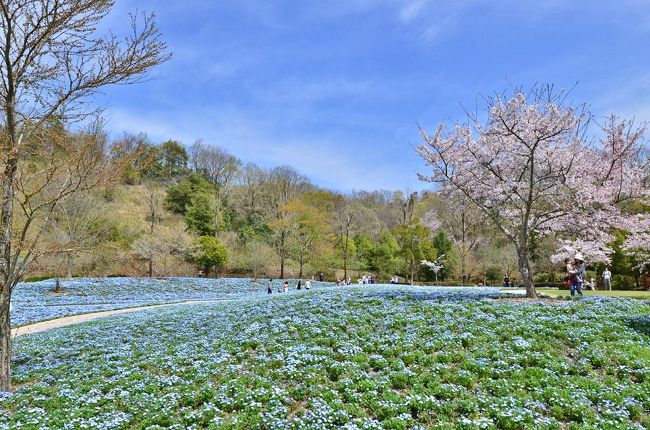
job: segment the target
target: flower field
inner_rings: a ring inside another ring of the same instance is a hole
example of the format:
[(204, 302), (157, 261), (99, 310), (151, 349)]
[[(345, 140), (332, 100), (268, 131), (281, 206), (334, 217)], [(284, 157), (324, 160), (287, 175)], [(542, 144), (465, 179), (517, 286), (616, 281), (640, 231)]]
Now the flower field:
[[(155, 304), (178, 302), (190, 300), (227, 300), (266, 295), (267, 280), (236, 279), (188, 278), (80, 278), (69, 280), (62, 280), (62, 293), (58, 294), (53, 293), (55, 283), (53, 279), (37, 282), (19, 284), (12, 298), (12, 325), (17, 326), (72, 315)], [(313, 286), (320, 288), (331, 284), (315, 281)], [(280, 286), (282, 282), (275, 279), (274, 288)], [(295, 281), (291, 281), (291, 285), (295, 287)]]
[(499, 292), (491, 289), (445, 289), (389, 286), (355, 286), (278, 294), (253, 296), (229, 302), (151, 309), (19, 338), (15, 341), (14, 380), (17, 392), (0, 400), (0, 429), (429, 429), (641, 429), (650, 427), (650, 305), (631, 299), (589, 299), (552, 304), (498, 300)]

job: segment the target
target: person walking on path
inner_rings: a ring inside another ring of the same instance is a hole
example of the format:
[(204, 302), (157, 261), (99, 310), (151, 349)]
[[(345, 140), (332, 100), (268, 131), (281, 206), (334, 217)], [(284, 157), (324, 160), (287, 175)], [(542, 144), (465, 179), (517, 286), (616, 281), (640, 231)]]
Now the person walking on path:
[(324, 274), (321, 272), (319, 275), (319, 279), (322, 283), (324, 279)]
[(579, 296), (583, 296), (582, 288), (585, 280), (586, 274), (586, 268), (582, 254), (577, 253), (574, 258), (574, 264), (573, 270), (569, 273), (573, 276), (571, 284), (570, 291), (571, 296), (575, 296), (576, 291)]
[(267, 289), (267, 294), (272, 294), (272, 283), (273, 279), (269, 279)]
[(306, 290), (310, 290), (312, 285), (310, 280), (307, 280), (305, 284), (305, 288)]
[(602, 274), (604, 289), (608, 291), (611, 291), (611, 279), (612, 275), (607, 266), (605, 268)]

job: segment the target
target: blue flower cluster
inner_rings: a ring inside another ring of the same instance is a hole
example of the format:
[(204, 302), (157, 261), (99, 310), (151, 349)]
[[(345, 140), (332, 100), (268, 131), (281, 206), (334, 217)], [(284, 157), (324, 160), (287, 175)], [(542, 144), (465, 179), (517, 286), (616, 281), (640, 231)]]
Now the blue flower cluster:
[(522, 302), (501, 299), (498, 290), (473, 288), (422, 288), (379, 285), (313, 289), (299, 294), (255, 294), (228, 302), (151, 309), (19, 338), (15, 342), (14, 395), (0, 397), (0, 429), (355, 429), (650, 429), (650, 305), (625, 298), (558, 302)]
[[(19, 326), (66, 316), (103, 311), (156, 304), (179, 302), (191, 300), (226, 300), (265, 295), (269, 280), (238, 279), (186, 278), (76, 278), (61, 281), (62, 289), (61, 293), (54, 293), (55, 282), (53, 279), (37, 282), (19, 284), (13, 294), (12, 301), (12, 326)], [(333, 285), (330, 283), (312, 281), (315, 289)], [(274, 280), (274, 292), (283, 283), (279, 280)], [(295, 286), (297, 281), (291, 280), (291, 287)]]

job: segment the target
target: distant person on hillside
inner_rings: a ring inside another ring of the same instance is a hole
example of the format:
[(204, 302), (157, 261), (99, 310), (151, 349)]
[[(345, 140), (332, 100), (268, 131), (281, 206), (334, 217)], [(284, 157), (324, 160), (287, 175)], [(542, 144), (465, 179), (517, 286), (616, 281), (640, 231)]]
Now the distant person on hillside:
[(269, 279), (267, 289), (267, 294), (272, 294), (272, 283), (273, 279)]
[(307, 280), (305, 284), (305, 288), (306, 290), (310, 290), (312, 286), (311, 280)]
[(287, 293), (289, 292), (289, 285), (288, 281), (284, 281), (284, 292)]
[(319, 275), (319, 279), (322, 283), (324, 279), (324, 274), (321, 272)]
[(605, 290), (610, 291), (611, 289), (611, 281), (612, 275), (607, 266), (605, 268), (602, 274), (603, 282), (603, 286)]
[(508, 274), (505, 274), (504, 278), (503, 279), (503, 287), (507, 288), (511, 286), (510, 279)]
[(296, 289), (299, 290), (301, 290), (302, 286), (301, 288), (301, 280), (298, 280)]
[(577, 253), (574, 258), (574, 265), (573, 269), (569, 274), (573, 275), (572, 280), (570, 291), (571, 296), (575, 296), (576, 291), (579, 296), (583, 296), (582, 288), (585, 281), (586, 275), (586, 266), (584, 262), (584, 258), (581, 253)]

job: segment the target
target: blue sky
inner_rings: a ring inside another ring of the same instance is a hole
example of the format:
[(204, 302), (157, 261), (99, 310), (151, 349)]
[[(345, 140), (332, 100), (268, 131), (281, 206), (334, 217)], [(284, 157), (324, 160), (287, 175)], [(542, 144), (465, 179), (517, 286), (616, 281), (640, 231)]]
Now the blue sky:
[(530, 86), (536, 82), (553, 83), (560, 88), (574, 87), (572, 100), (588, 103), (597, 115), (612, 113), (650, 121), (650, 2), (642, 0), (599, 1), (545, 0), (317, 0), (184, 0), (117, 0), (117, 6), (105, 24), (119, 33), (128, 22), (127, 12), (137, 9), (156, 12), (159, 25), (173, 54), (173, 60), (155, 70), (155, 80), (133, 86), (109, 88), (97, 101), (105, 106), (109, 131), (118, 136), (122, 131), (145, 132), (156, 142), (174, 138), (188, 144), (198, 139), (222, 146), (246, 162), (254, 162), (266, 168), (287, 163), (311, 178), (316, 184), (342, 191), (357, 189), (423, 189), (429, 185), (418, 182), (416, 172), (427, 172), (412, 148), (419, 142), (417, 123), (431, 130), (441, 121), (461, 119), (464, 106), (474, 108), (478, 94), (489, 95), (513, 85)]

